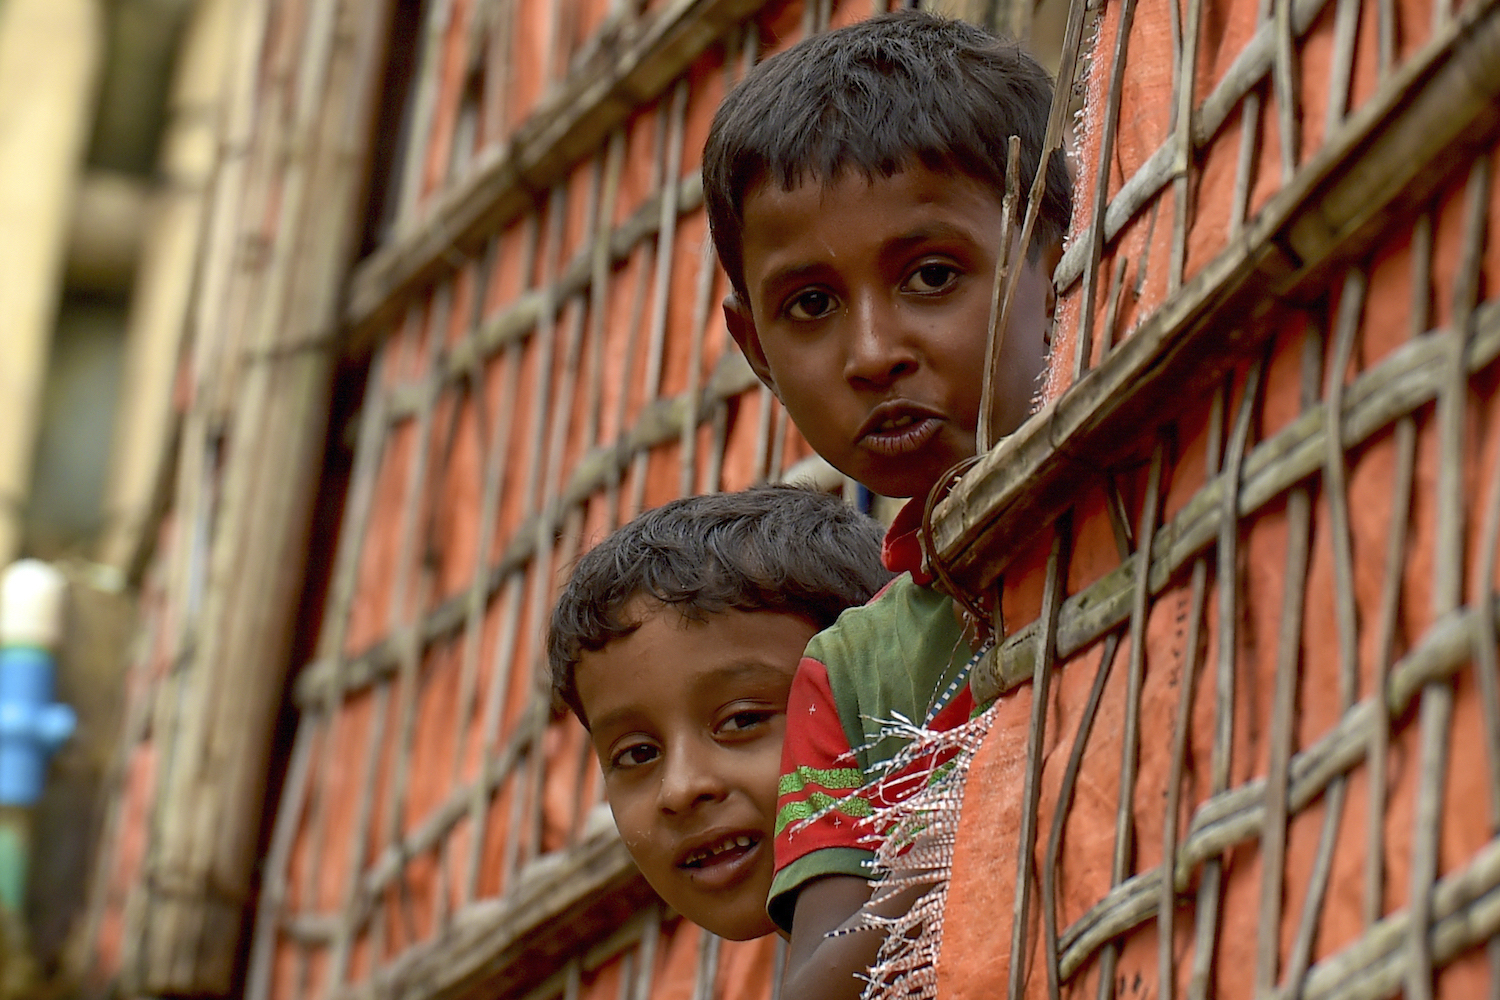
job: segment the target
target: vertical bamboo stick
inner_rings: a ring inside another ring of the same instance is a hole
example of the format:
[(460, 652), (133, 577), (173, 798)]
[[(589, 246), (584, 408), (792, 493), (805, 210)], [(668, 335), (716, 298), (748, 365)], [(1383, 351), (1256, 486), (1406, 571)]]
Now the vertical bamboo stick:
[(396, 214), (391, 230), (400, 232), (413, 222), (424, 191), (425, 167), (441, 81), (440, 67), (447, 25), (452, 14), (452, 0), (432, 0), (424, 20), (417, 64), (413, 77), (417, 84), (407, 122), (402, 135), (404, 155), (402, 160)]
[[(382, 820), (382, 836), (387, 845), (400, 846), (419, 698), (418, 678), (424, 654), (423, 617), (436, 584), (436, 563), (432, 540), (434, 510), (441, 499), (439, 489), (448, 456), (446, 449), (440, 464), (432, 461), (435, 413), (445, 383), (447, 333), (453, 291), (449, 283), (436, 290), (427, 321), (427, 368), (416, 423), (417, 444), (406, 486), (396, 570), (397, 576), (388, 619), (396, 629), (401, 649), (396, 695), (399, 718), (390, 785), (385, 797), (386, 813)], [(384, 950), (384, 906), (377, 905), (371, 943), (376, 957)], [(450, 419), (456, 423), (459, 408), (454, 404)], [(405, 864), (397, 881), (404, 885)]]
[[(1443, 339), (1444, 382), (1437, 399), (1436, 418), (1439, 461), (1434, 503), (1437, 512), (1432, 591), (1432, 613), (1435, 620), (1456, 611), (1462, 604), (1465, 526), (1464, 448), (1468, 385), (1467, 367), (1464, 360), (1479, 292), (1490, 185), (1489, 157), (1481, 154), (1471, 166), (1466, 192), (1464, 242), (1453, 294), (1452, 327)], [(1429, 1000), (1433, 996), (1432, 895), (1437, 877), (1454, 695), (1452, 679), (1426, 684), (1419, 705), (1421, 756), (1412, 845), (1406, 994), (1416, 1000)]]
[[(688, 88), (687, 80), (683, 79), (674, 87), (668, 112), (665, 166), (661, 184), (661, 210), (656, 245), (656, 267), (645, 375), (645, 397), (650, 401), (659, 395), (668, 315), (668, 298), (671, 292), (676, 230), (678, 223), (678, 200)], [(648, 469), (649, 453), (643, 451), (635, 457), (629, 512), (632, 518), (642, 510)]]
[[(1287, 538), (1281, 611), (1274, 675), (1268, 775), (1265, 787), (1265, 821), (1260, 835), (1261, 885), (1254, 980), (1257, 993), (1269, 992), (1275, 984), (1279, 966), (1287, 833), (1290, 814), (1288, 781), (1296, 724), (1296, 693), (1302, 673), (1302, 634), (1312, 527), (1312, 495), (1309, 487), (1301, 484), (1290, 491), (1287, 501)], [(1322, 378), (1324, 336), (1320, 330), (1308, 332), (1302, 358), (1301, 410), (1306, 413), (1317, 401), (1317, 387)]]

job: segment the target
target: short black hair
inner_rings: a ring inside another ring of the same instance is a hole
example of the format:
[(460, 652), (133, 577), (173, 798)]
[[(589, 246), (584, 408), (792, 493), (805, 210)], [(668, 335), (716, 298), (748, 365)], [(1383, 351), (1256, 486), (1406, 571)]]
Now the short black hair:
[[(976, 25), (906, 8), (812, 37), (756, 65), (717, 109), (705, 146), (702, 170), (706, 208), (715, 247), (733, 287), (748, 307), (742, 256), (743, 207), (746, 196), (759, 185), (773, 180), (788, 192), (811, 178), (831, 186), (853, 169), (872, 181), (921, 164), (929, 170), (966, 174), (1003, 197), (1009, 136), (1020, 136), (1021, 193), (1026, 197), (1040, 161), (1054, 88), (1048, 72), (1017, 43), (997, 37)], [(1049, 159), (1032, 260), (1043, 244), (1060, 241), (1071, 222), (1071, 183), (1061, 150)]]
[(642, 621), (629, 612), (633, 601), (642, 597), (673, 607), (697, 621), (726, 610), (787, 612), (805, 616), (821, 629), (831, 626), (844, 609), (866, 603), (893, 575), (881, 564), (882, 525), (833, 495), (798, 486), (773, 483), (734, 493), (720, 493), (677, 499), (644, 513), (610, 535), (579, 559), (554, 608), (546, 641), (554, 699), (572, 710), (586, 727), (589, 723), (577, 693), (575, 670), (583, 651), (596, 651), (636, 630)]

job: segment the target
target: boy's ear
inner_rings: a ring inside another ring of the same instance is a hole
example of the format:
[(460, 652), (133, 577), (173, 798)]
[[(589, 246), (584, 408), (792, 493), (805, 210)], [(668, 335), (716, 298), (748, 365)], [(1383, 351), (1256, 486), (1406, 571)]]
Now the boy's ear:
[(732, 291), (724, 298), (722, 306), (727, 329), (757, 376), (773, 393), (778, 393), (749, 308), (738, 297), (737, 293)]

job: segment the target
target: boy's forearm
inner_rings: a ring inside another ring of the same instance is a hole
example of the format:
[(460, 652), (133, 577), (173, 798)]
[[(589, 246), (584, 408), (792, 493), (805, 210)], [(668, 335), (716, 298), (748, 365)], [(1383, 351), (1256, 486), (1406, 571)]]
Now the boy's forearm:
[(872, 890), (866, 879), (847, 876), (829, 876), (810, 883), (798, 893), (781, 995), (798, 1000), (857, 1000), (863, 993), (866, 975), (886, 937), (884, 930), (863, 926), (864, 917), (871, 913), (881, 916), (898, 916), (907, 911), (926, 886), (917, 886), (871, 904)]

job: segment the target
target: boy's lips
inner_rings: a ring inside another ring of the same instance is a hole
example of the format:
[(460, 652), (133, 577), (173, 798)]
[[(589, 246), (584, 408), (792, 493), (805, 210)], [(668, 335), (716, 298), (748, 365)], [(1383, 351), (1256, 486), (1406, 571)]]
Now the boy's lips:
[(942, 415), (931, 408), (905, 401), (895, 401), (879, 404), (856, 432), (859, 445), (882, 456), (898, 457), (910, 454), (922, 448), (939, 432), (943, 419)]
[(725, 888), (737, 882), (752, 870), (765, 847), (765, 837), (758, 831), (743, 830), (715, 834), (697, 839), (679, 854), (675, 863), (678, 870), (689, 876), (699, 888), (718, 889)]

